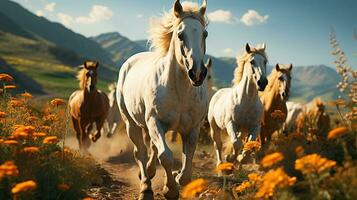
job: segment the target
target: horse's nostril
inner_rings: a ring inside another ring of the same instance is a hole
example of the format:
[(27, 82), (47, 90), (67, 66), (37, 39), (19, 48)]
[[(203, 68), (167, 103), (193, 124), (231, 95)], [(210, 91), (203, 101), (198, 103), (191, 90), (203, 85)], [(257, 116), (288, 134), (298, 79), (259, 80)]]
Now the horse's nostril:
[(195, 74), (193, 70), (191, 68), (188, 72), (189, 77), (191, 80), (195, 80)]
[(201, 78), (204, 79), (207, 75), (207, 70), (208, 69), (204, 68), (201, 74)]
[(261, 80), (258, 80), (257, 83), (260, 87), (261, 85)]

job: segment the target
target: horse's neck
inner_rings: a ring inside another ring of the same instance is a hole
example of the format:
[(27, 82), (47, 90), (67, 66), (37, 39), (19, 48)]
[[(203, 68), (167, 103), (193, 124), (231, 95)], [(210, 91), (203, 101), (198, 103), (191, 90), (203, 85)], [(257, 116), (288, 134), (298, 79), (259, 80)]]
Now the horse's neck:
[(257, 98), (258, 96), (258, 91), (255, 84), (251, 74), (249, 73), (248, 72), (248, 66), (245, 66), (244, 69), (242, 80), (240, 81), (238, 85), (236, 85), (235, 91), (243, 97), (244, 97), (243, 99), (251, 100)]
[(279, 91), (279, 85), (278, 81), (274, 80), (269, 80), (267, 81), (273, 84), (271, 87), (267, 87), (266, 90), (265, 92), (264, 90), (264, 99), (265, 97), (264, 103), (266, 108), (281, 107), (282, 104), (285, 103), (280, 96)]
[(91, 102), (88, 100), (95, 98), (97, 96), (98, 92), (96, 89), (94, 91), (90, 92), (85, 88), (86, 89), (83, 89), (84, 102), (89, 102), (87, 103)]

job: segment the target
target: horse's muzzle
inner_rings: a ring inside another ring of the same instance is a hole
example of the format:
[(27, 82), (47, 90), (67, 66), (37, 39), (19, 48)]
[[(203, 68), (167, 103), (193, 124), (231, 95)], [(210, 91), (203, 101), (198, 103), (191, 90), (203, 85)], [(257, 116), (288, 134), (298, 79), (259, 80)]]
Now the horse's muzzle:
[(264, 91), (268, 83), (268, 82), (267, 78), (263, 77), (265, 78), (261, 78), (261, 79), (257, 81), (259, 91)]
[(204, 67), (203, 66), (201, 72), (198, 76), (196, 73), (193, 69), (188, 70), (188, 75), (191, 81), (193, 86), (197, 87), (202, 85), (207, 75), (207, 69)]

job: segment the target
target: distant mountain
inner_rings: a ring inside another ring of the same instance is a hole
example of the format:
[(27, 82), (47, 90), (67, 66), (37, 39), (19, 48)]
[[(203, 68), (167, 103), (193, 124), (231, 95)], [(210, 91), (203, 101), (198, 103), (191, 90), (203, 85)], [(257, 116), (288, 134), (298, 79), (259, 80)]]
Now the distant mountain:
[(65, 48), (73, 51), (77, 53), (82, 57), (89, 59), (94, 59), (98, 60), (102, 63), (112, 65), (111, 55), (103, 49), (95, 42), (87, 38), (68, 29), (61, 24), (48, 21), (45, 17), (39, 17), (22, 7), (18, 3), (7, 0), (1, 0), (0, 4), (1, 24), (5, 21), (4, 26), (7, 24), (17, 24), (12, 26), (11, 30), (4, 30), (7, 32), (31, 39), (36, 38), (44, 40), (54, 44), (61, 48)]
[(126, 37), (123, 36), (117, 32), (113, 32), (111, 33), (106, 33), (90, 38), (94, 41), (101, 45), (101, 47), (111, 54), (112, 58), (112, 59), (115, 63), (115, 65), (120, 67), (128, 58), (137, 53), (141, 52), (146, 51), (146, 48), (140, 44), (137, 43), (130, 40)]

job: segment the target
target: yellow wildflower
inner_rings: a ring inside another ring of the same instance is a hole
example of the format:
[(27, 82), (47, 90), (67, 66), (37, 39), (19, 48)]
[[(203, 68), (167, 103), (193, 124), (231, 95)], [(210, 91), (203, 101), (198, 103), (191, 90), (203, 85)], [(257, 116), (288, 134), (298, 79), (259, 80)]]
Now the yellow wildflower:
[(17, 145), (18, 143), (18, 141), (14, 140), (6, 140), (2, 143), (8, 145)]
[(245, 143), (243, 150), (246, 151), (259, 151), (261, 147), (261, 144), (259, 142), (255, 141), (247, 141), (249, 142)]
[(225, 162), (227, 163), (222, 163), (217, 166), (214, 171), (217, 172), (228, 172), (228, 173), (232, 171), (233, 171), (234, 167), (234, 164), (233, 163)]
[(44, 137), (43, 143), (46, 144), (54, 144), (58, 142), (58, 140), (57, 136), (49, 136), (45, 138)]
[(33, 98), (33, 97), (30, 93), (26, 92), (25, 92), (20, 95), (23, 97), (29, 99)]
[(336, 162), (328, 159), (324, 158), (317, 154), (309, 154), (311, 155), (307, 155), (295, 161), (295, 168), (296, 170), (300, 170), (303, 174), (320, 173), (329, 169), (335, 166), (336, 166)]
[(2, 73), (1, 75), (0, 73), (0, 80), (7, 82), (11, 82), (15, 80), (14, 79), (11, 75)]
[(31, 147), (25, 147), (23, 150), (24, 152), (29, 153), (35, 153), (39, 152), (39, 148), (37, 147), (33, 147), (35, 146)]
[(191, 198), (195, 197), (199, 194), (205, 190), (206, 190), (208, 184), (207, 180), (200, 178), (193, 181), (185, 186), (182, 191), (182, 197), (185, 198)]
[(241, 193), (245, 191), (246, 190), (251, 187), (251, 185), (249, 181), (245, 181), (243, 182), (238, 186), (235, 188), (235, 190), (237, 193)]
[(269, 167), (283, 160), (284, 158), (283, 154), (279, 152), (275, 152), (277, 153), (274, 153), (267, 155), (262, 159), (261, 163), (263, 167)]
[(5, 85), (4, 88), (7, 89), (16, 89), (16, 86), (14, 85)]
[(8, 176), (18, 176), (19, 172), (17, 166), (15, 165), (13, 161), (8, 161), (4, 163), (5, 164), (0, 165), (0, 181), (3, 177)]
[(12, 108), (19, 107), (23, 106), (24, 102), (19, 100), (10, 100), (9, 102), (10, 106), (14, 107)]
[(262, 176), (257, 173), (251, 173), (248, 175), (249, 181), (254, 182), (258, 182), (262, 181)]
[(277, 168), (279, 169), (275, 169), (271, 170), (264, 175), (262, 184), (259, 188), (258, 192), (255, 195), (256, 198), (267, 198), (272, 197), (276, 188), (282, 188), (287, 187), (292, 185), (296, 183), (296, 178), (294, 177), (289, 177), (282, 168)]
[(328, 133), (328, 139), (334, 139), (341, 136), (346, 135), (344, 134), (348, 133), (348, 128), (346, 127), (340, 127), (336, 128), (332, 130)]
[(34, 180), (31, 180), (23, 182), (17, 184), (12, 188), (11, 192), (14, 194), (16, 194), (22, 192), (28, 191), (35, 190), (37, 186), (36, 182), (32, 181)]
[(60, 106), (65, 104), (65, 101), (64, 100), (59, 98), (56, 98), (52, 100), (51, 103), (53, 106)]

